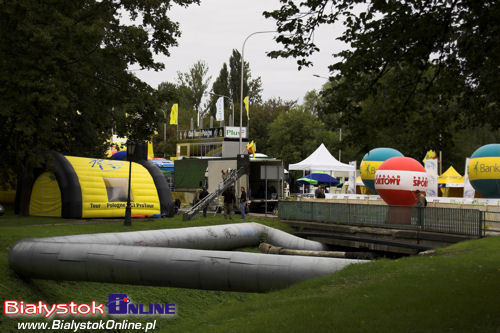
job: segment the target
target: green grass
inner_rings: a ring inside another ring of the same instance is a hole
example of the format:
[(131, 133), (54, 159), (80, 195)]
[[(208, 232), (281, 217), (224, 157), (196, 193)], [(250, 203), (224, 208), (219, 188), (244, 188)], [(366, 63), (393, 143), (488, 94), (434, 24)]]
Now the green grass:
[[(78, 303), (89, 302), (94, 299), (105, 304), (108, 293), (127, 293), (135, 303), (176, 303), (177, 316), (167, 319), (159, 319), (156, 332), (500, 332), (500, 238), (496, 237), (460, 243), (438, 251), (435, 255), (424, 257), (411, 257), (395, 260), (378, 260), (370, 263), (350, 266), (335, 274), (303, 282), (284, 290), (261, 294), (209, 291), (82, 282), (19, 279), (8, 267), (7, 256), (9, 247), (21, 238), (72, 234), (187, 227), (192, 226), (221, 224), (229, 221), (219, 217), (200, 218), (184, 223), (179, 216), (169, 219), (133, 220), (133, 227), (125, 228), (121, 220), (77, 221), (49, 218), (15, 217), (10, 210), (0, 220), (0, 294), (3, 300), (11, 299), (32, 302), (44, 301), (50, 304), (60, 302), (66, 303), (72, 300)], [(1, 316), (0, 321), (0, 332), (17, 332), (17, 322), (24, 319)], [(248, 220), (291, 231), (275, 219), (260, 219), (252, 218)], [(153, 318), (129, 317), (131, 321), (149, 321)]]
[(196, 325), (186, 322), (179, 324), (179, 331), (202, 332), (257, 332), (261, 331), (280, 332), (413, 332), (494, 332), (500, 329), (500, 263), (499, 259), (500, 243), (498, 237), (477, 241), (465, 242), (446, 249), (431, 257), (415, 257), (396, 260), (381, 260), (367, 264), (350, 266), (344, 270), (333, 275), (304, 282), (282, 291), (253, 296), (242, 304), (231, 302), (208, 313), (201, 318), (213, 329), (196, 329)]

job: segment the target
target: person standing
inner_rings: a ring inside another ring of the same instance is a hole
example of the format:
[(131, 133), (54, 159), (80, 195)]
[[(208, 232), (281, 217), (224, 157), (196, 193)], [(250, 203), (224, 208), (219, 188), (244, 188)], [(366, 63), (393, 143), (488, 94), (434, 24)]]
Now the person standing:
[(315, 191), (315, 198), (325, 198), (324, 190), (323, 189), (322, 185), (319, 185), (317, 189)]
[[(200, 201), (204, 199), (210, 193), (207, 190), (206, 186), (203, 186), (202, 190), (199, 195), (199, 199)], [(207, 213), (208, 204), (203, 209), (203, 217), (206, 217)]]
[(233, 188), (234, 187), (230, 186), (222, 193), (222, 195), (224, 199), (224, 216), (225, 220), (229, 215), (229, 219), (232, 219), (232, 215), (233, 205), (235, 204), (236, 200)]
[(423, 210), (427, 205), (427, 201), (424, 194), (419, 190), (415, 190), (417, 191), (415, 192), (417, 196), (416, 200), (416, 204), (418, 212), (418, 218), (417, 216), (418, 221), (419, 222), (417, 222), (419, 226), (422, 226), (423, 222)]
[(416, 190), (416, 196), (417, 194), (416, 203), (417, 207), (423, 207), (427, 206), (427, 201), (424, 194), (419, 190)]
[(245, 211), (246, 209), (247, 195), (244, 187), (241, 187), (240, 205), (241, 213), (241, 219), (246, 219)]

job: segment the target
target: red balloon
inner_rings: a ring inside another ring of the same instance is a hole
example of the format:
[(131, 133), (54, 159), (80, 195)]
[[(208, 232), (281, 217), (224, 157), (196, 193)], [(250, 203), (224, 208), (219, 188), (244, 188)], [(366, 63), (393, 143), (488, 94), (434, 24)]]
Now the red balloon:
[(425, 168), (415, 159), (408, 157), (394, 157), (387, 160), (380, 165), (375, 174), (374, 184), (376, 190), (381, 197), (388, 205), (407, 206), (411, 206), (415, 205), (417, 197), (414, 191), (419, 190), (425, 193), (427, 185), (427, 174)]

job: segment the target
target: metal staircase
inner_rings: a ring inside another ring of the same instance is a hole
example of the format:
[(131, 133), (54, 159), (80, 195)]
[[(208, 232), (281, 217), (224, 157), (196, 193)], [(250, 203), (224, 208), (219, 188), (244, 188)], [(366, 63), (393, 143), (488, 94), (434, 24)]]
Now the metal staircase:
[(186, 221), (191, 219), (197, 216), (197, 213), (204, 209), (207, 206), (215, 199), (220, 195), (229, 187), (233, 185), (239, 178), (245, 174), (245, 169), (243, 167), (237, 170), (235, 169), (231, 170), (224, 180), (220, 183), (215, 191), (211, 193), (201, 200), (199, 201), (188, 211), (183, 214), (183, 220)]

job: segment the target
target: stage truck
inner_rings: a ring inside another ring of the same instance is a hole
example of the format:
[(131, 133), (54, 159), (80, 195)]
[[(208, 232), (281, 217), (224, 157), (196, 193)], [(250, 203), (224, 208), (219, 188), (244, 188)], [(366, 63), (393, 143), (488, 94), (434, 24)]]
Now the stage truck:
[[(249, 158), (249, 155), (243, 154), (235, 158), (231, 158), (209, 159), (207, 164), (206, 181), (210, 193), (214, 192), (222, 180), (222, 171), (234, 169), (244, 168), (249, 171), (236, 181), (234, 186), (237, 199), (239, 203), (240, 190), (242, 186), (247, 190), (247, 194), (249, 198), (248, 207), (250, 212), (265, 213), (272, 213), (276, 211), (279, 199), (283, 198), (284, 178), (284, 170), (282, 160), (268, 157), (260, 158)], [(239, 205), (237, 204), (235, 210), (239, 212)]]

